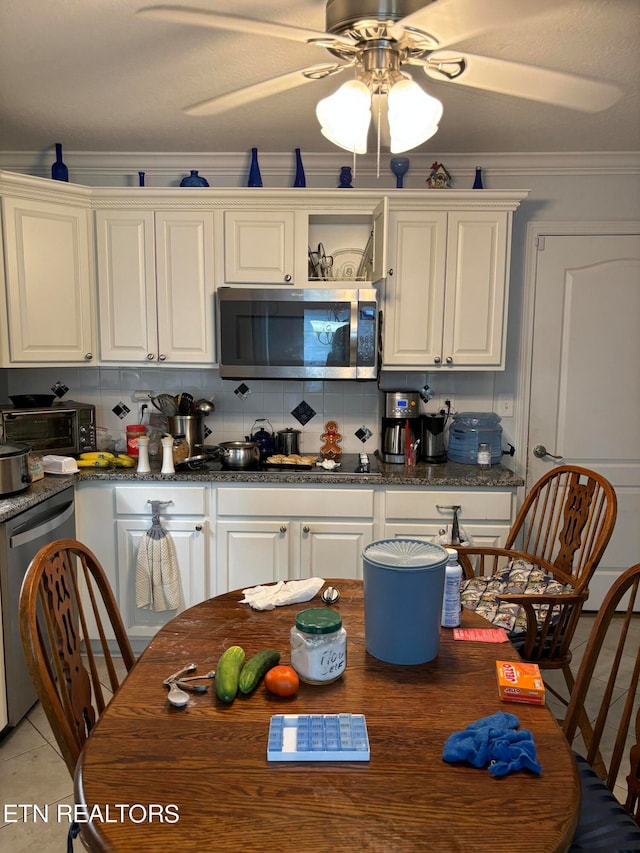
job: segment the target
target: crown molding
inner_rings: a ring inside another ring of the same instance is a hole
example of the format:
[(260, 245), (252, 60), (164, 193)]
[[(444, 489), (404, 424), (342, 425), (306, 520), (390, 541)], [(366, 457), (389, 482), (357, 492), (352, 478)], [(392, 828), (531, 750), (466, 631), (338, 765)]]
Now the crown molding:
[[(145, 185), (163, 187), (178, 186), (181, 179), (195, 168), (214, 186), (231, 187), (246, 186), (250, 160), (249, 152), (186, 152), (124, 152), (64, 151), (64, 158), (74, 183), (95, 186), (138, 187), (138, 171), (145, 171)], [(405, 180), (406, 188), (421, 189), (434, 161), (444, 162), (453, 179), (453, 188), (471, 187), (477, 165), (482, 167), (486, 186), (493, 177), (558, 176), (640, 175), (640, 152), (625, 152), (549, 152), (446, 154), (410, 154), (411, 166)], [(302, 153), (308, 187), (336, 187), (340, 167), (351, 162), (355, 187), (393, 188), (395, 180), (388, 167), (388, 154), (381, 155), (379, 167), (375, 153), (356, 157), (355, 165), (347, 153)], [(260, 167), (265, 185), (276, 188), (291, 186), (295, 173), (295, 156), (293, 152), (259, 153)], [(0, 169), (40, 177), (50, 177), (52, 157), (50, 152), (8, 152), (0, 152)]]

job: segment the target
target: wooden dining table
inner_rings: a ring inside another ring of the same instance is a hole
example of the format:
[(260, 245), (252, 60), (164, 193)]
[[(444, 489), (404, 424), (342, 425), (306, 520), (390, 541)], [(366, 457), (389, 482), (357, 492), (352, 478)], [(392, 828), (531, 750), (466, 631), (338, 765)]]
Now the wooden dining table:
[[(299, 610), (322, 605), (320, 599), (258, 612), (241, 603), (242, 591), (230, 592), (197, 605), (173, 618), (151, 641), (109, 705), (86, 744), (75, 772), (75, 798), (93, 820), (83, 824), (83, 839), (92, 850), (183, 853), (187, 851), (268, 851), (304, 853), (448, 851), (470, 852), (566, 851), (573, 835), (579, 806), (579, 786), (574, 758), (548, 707), (501, 702), (498, 697), (495, 660), (519, 660), (511, 643), (454, 640), (452, 629), (441, 629), (438, 657), (428, 663), (409, 666), (384, 663), (366, 652), (362, 581), (327, 580), (342, 593), (337, 606), (348, 635), (346, 672), (338, 681), (323, 685), (301, 684), (296, 696), (284, 699), (269, 693), (262, 683), (250, 696), (239, 695), (229, 706), (217, 699), (213, 685), (206, 694), (194, 695), (182, 710), (169, 704), (164, 679), (190, 661), (197, 662), (199, 675), (214, 669), (224, 649), (240, 644), (248, 656), (267, 647), (280, 650), (283, 664), (289, 663), (289, 631)], [(280, 714), (365, 714), (369, 738), (370, 761), (267, 762), (267, 739), (271, 715)], [(444, 762), (442, 755), (446, 738), (470, 723), (501, 710), (514, 713), (533, 736), (542, 772), (516, 771), (496, 779), (487, 769)], [(490, 627), (480, 616), (464, 610), (462, 627)]]

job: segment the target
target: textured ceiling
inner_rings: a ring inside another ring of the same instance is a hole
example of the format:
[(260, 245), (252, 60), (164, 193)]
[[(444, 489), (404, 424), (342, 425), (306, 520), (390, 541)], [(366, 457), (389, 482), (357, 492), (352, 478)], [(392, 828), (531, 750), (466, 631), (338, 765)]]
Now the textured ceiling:
[[(212, 118), (194, 118), (182, 114), (181, 107), (293, 70), (331, 59), (325, 49), (286, 41), (162, 22), (135, 15), (137, 9), (155, 0), (0, 0), (0, 151), (43, 151), (59, 140), (72, 151), (240, 152), (256, 144), (262, 151), (281, 152), (297, 147), (310, 152), (328, 152), (337, 150), (321, 136), (314, 111), (316, 101), (335, 90), (347, 75), (309, 84)], [(420, 73), (419, 82), (445, 104), (439, 133), (417, 151), (477, 152), (632, 151), (640, 149), (640, 0), (558, 0), (558, 10), (502, 29), (498, 19), (491, 31), (456, 46), (469, 52), (538, 65), (618, 84), (624, 93), (619, 102), (602, 113), (589, 114), (428, 80)], [(175, 0), (175, 5), (186, 5), (324, 30), (325, 0), (296, 0), (292, 2), (245, 0)], [(491, 10), (491, 0), (477, 0)], [(527, 5), (536, 0), (512, 0)]]

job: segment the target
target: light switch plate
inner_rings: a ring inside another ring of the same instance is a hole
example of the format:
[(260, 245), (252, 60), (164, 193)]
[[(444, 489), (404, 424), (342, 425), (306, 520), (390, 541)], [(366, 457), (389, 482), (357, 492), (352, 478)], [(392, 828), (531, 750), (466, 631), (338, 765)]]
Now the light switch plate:
[(496, 413), (501, 417), (513, 417), (514, 409), (514, 399), (512, 394), (500, 394), (497, 396), (496, 409)]

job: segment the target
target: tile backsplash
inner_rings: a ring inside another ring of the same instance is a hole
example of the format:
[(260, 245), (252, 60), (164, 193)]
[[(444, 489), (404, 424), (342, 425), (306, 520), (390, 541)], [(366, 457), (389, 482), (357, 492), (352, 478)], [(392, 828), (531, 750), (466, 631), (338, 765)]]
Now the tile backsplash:
[(242, 439), (249, 434), (257, 418), (267, 418), (275, 431), (288, 427), (300, 429), (302, 452), (315, 453), (322, 444), (321, 436), (328, 420), (335, 420), (343, 437), (341, 445), (345, 453), (372, 452), (379, 448), (380, 426), (385, 390), (418, 390), (428, 383), (436, 395), (424, 409), (435, 412), (449, 394), (457, 411), (469, 410), (492, 411), (494, 374), (488, 373), (446, 375), (446, 388), (443, 376), (418, 373), (383, 373), (379, 385), (375, 381), (221, 380), (216, 369), (149, 367), (139, 368), (115, 367), (64, 368), (49, 367), (0, 370), (0, 399), (8, 402), (7, 395), (22, 393), (47, 393), (59, 383), (69, 389), (62, 399), (93, 403), (97, 411), (97, 421), (103, 440), (123, 442), (127, 424), (148, 422), (151, 415), (159, 415), (152, 403), (134, 400), (134, 391), (147, 391), (153, 394), (189, 392), (196, 398), (214, 398), (215, 410), (205, 421), (206, 444)]

